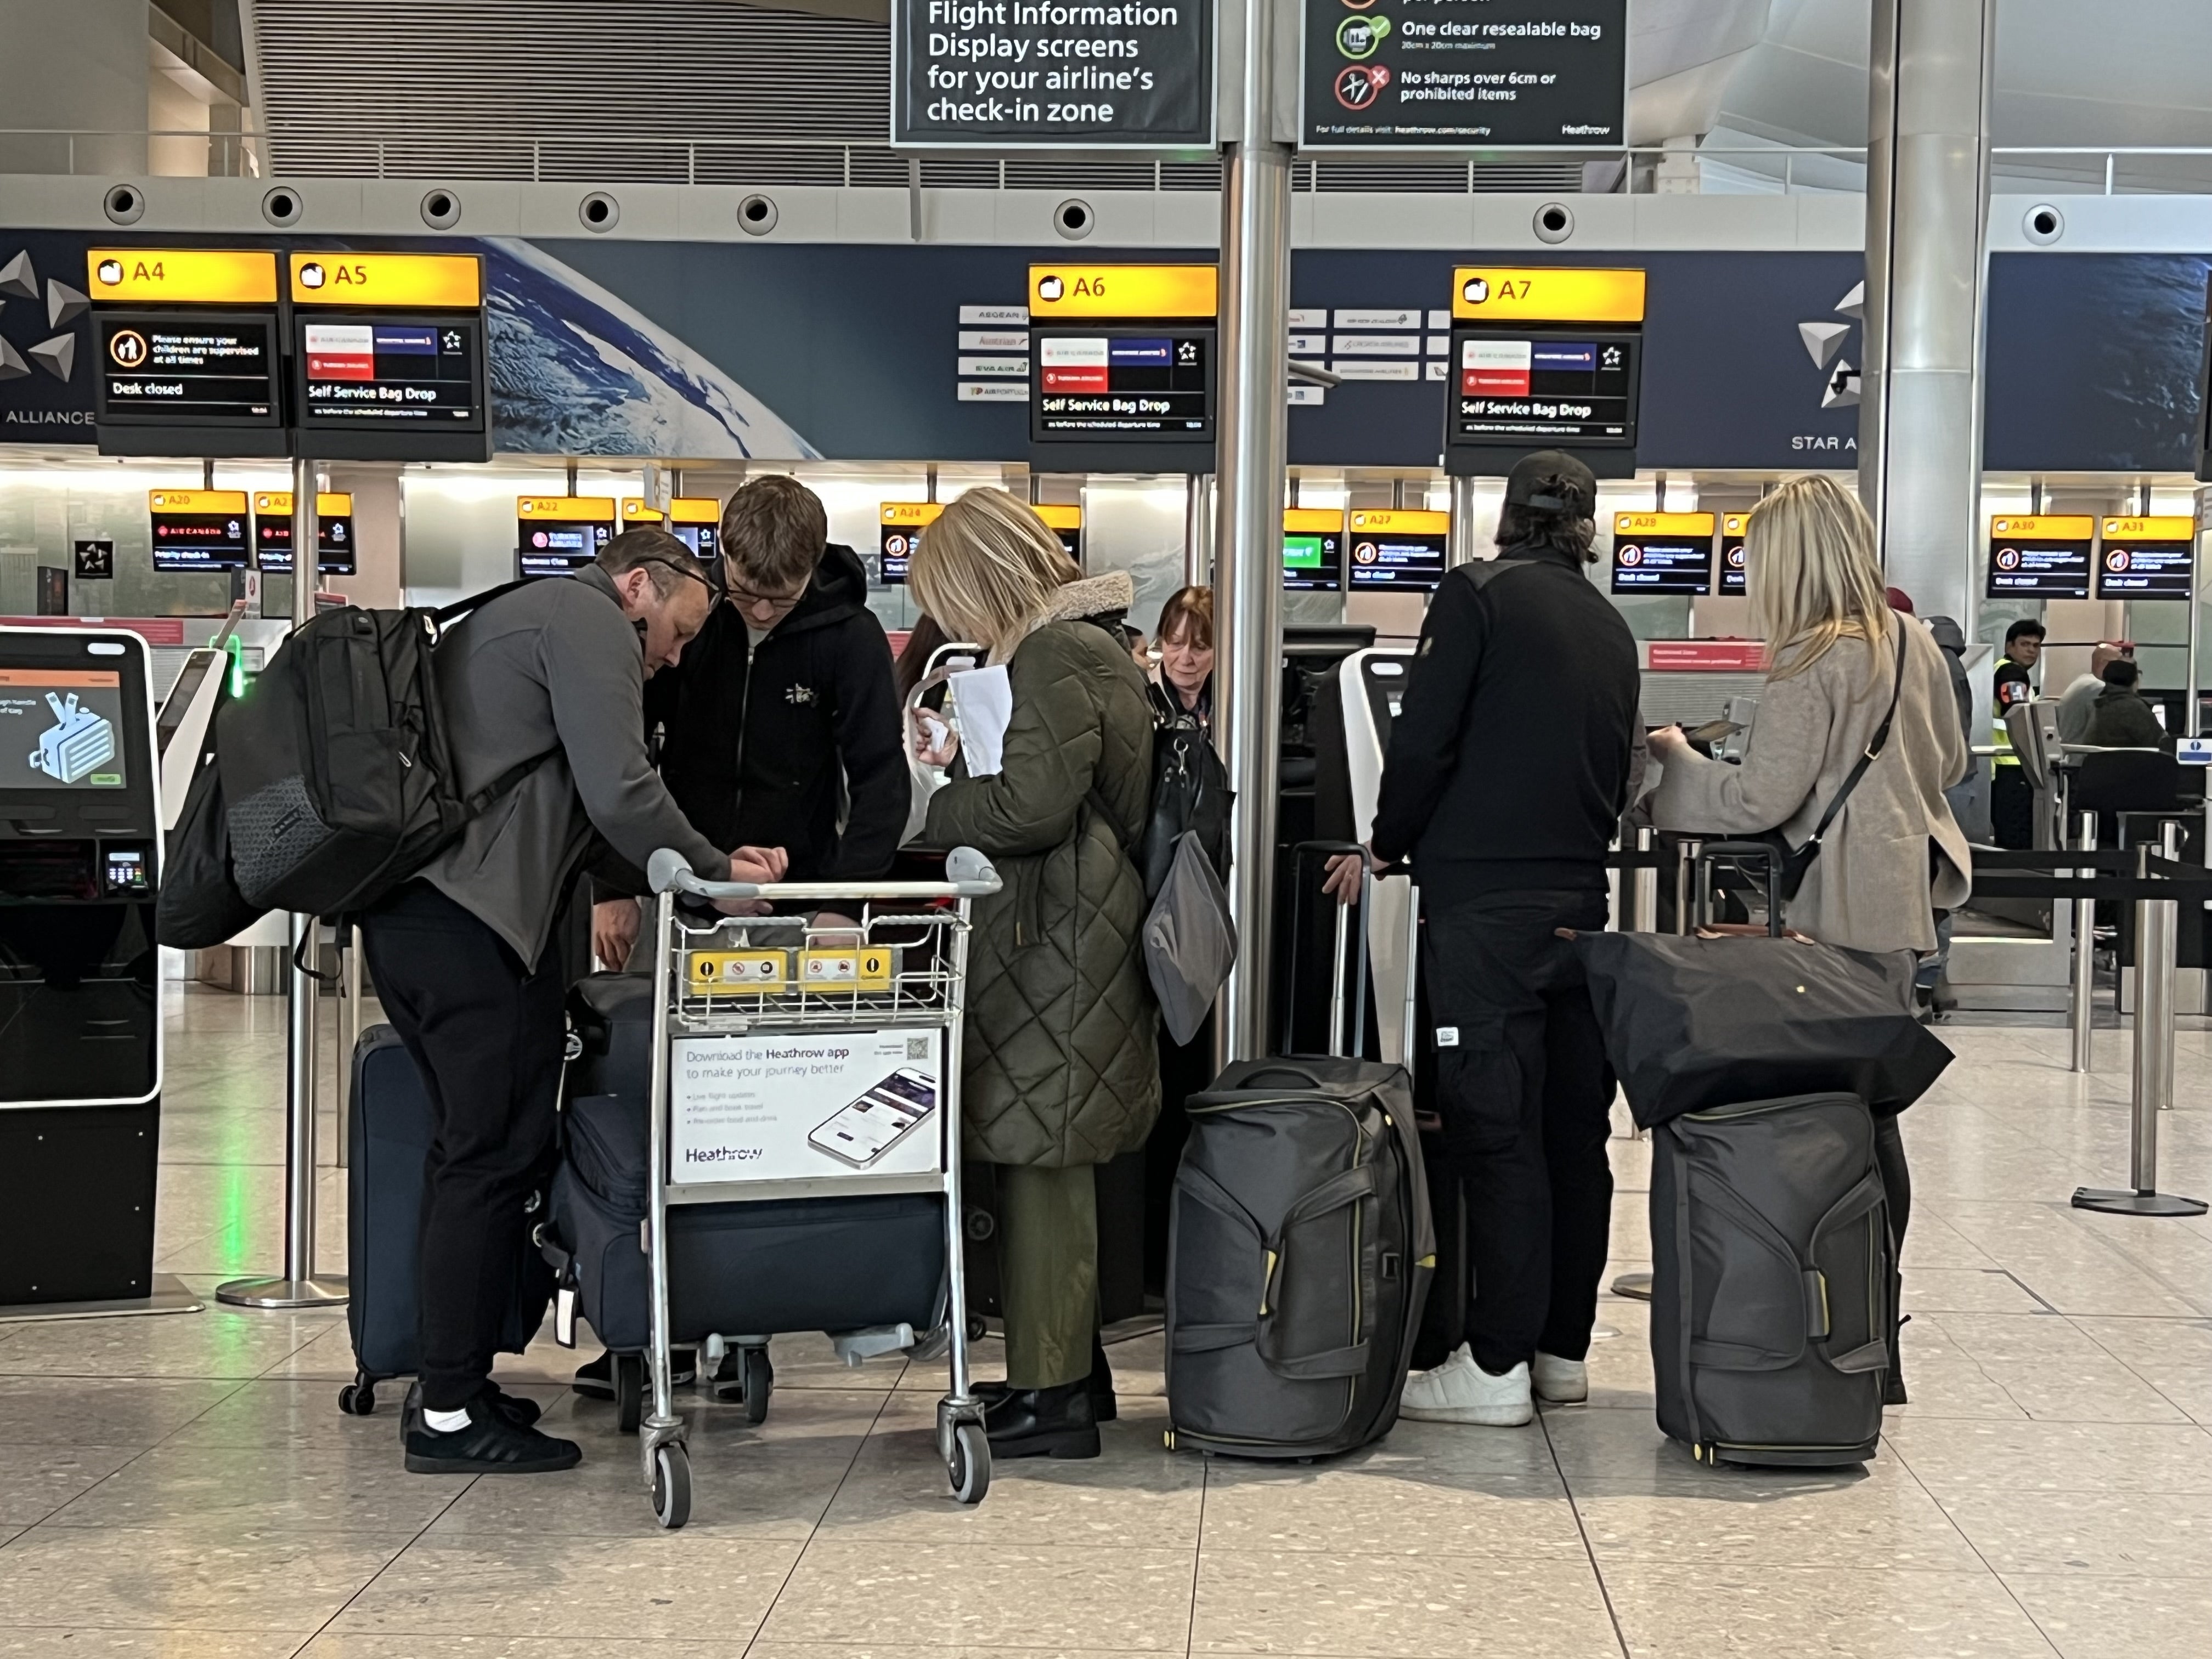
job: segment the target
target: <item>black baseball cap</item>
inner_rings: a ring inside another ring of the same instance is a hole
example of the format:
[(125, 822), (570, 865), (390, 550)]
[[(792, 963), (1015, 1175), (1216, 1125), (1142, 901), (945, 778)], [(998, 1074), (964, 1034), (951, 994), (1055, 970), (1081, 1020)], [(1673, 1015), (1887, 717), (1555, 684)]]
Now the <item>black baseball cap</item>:
[(1596, 495), (1596, 480), (1588, 466), (1571, 454), (1555, 449), (1532, 453), (1517, 462), (1508, 475), (1504, 501), (1544, 512), (1570, 512), (1580, 518), (1594, 517)]

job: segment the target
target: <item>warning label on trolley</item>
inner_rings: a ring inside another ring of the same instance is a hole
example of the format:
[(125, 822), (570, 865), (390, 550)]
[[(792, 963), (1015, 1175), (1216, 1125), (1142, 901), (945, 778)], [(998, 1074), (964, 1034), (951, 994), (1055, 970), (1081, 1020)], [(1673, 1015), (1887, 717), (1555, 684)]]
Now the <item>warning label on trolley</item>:
[(944, 1169), (939, 1030), (909, 1029), (681, 1038), (672, 1042), (671, 1056), (672, 1182), (678, 1184), (797, 1179), (836, 1176), (930, 1174)]

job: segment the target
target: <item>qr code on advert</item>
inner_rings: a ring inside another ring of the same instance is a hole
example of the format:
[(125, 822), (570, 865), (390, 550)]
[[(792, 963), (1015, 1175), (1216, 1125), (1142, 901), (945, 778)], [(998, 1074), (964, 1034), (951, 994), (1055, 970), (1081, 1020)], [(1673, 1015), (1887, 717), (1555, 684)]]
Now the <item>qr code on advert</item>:
[(930, 1057), (931, 1040), (926, 1036), (909, 1036), (906, 1041), (906, 1058), (909, 1060), (926, 1060)]

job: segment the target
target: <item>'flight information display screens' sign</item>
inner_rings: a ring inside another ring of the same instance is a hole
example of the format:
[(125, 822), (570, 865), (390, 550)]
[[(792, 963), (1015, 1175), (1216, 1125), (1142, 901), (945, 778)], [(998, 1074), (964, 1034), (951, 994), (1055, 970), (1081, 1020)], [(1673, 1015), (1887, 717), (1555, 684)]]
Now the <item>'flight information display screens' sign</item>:
[(1348, 519), (1349, 582), (1352, 592), (1431, 592), (1438, 584), (1444, 571), (1449, 542), (1449, 514), (1423, 510), (1352, 510)]
[(1991, 518), (1987, 598), (2087, 599), (2090, 596), (2092, 541), (2096, 523), (2088, 515), (2007, 516)]
[(2185, 599), (2190, 597), (2196, 524), (2192, 517), (2176, 515), (2133, 518), (2106, 518), (2102, 523), (2102, 543), (2096, 565), (2095, 591), (2097, 599)]
[(472, 255), (344, 252), (295, 252), (289, 257), (289, 291), (294, 307), (295, 422), (318, 453), (345, 458), (400, 460), (484, 460), (490, 457), (481, 259)]
[(1603, 476), (1632, 471), (1638, 431), (1645, 273), (1637, 269), (1461, 267), (1454, 274), (1446, 445), (1450, 470), (1463, 474), (1506, 471), (1520, 453), (1550, 447), (1613, 453), (1584, 457)]
[(933, 148), (985, 146), (994, 149), (1212, 148), (1214, 141), (1214, 7), (1200, 0), (1073, 4), (1057, 0), (891, 0), (892, 143)]
[(1371, 0), (1303, 0), (1301, 149), (1619, 149), (1623, 143), (1627, 88), (1626, 0), (1518, 0), (1510, 8), (1481, 0), (1398, 0), (1385, 11)]
[(1611, 574), (1611, 591), (1617, 594), (1706, 594), (1711, 592), (1716, 516), (1710, 513), (1617, 514)]

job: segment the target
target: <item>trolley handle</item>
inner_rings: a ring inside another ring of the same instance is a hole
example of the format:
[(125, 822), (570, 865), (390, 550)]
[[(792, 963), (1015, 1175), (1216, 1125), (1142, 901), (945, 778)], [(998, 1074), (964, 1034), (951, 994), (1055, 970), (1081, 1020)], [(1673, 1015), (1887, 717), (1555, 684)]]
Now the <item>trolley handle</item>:
[(974, 848), (955, 848), (946, 858), (947, 882), (883, 881), (872, 884), (814, 882), (763, 884), (707, 880), (696, 876), (681, 854), (672, 848), (659, 849), (648, 860), (647, 874), (651, 889), (657, 893), (672, 891), (711, 901), (748, 900), (834, 902), (839, 900), (924, 900), (988, 897), (1001, 891), (1002, 881), (988, 858)]

